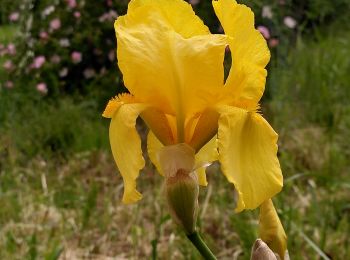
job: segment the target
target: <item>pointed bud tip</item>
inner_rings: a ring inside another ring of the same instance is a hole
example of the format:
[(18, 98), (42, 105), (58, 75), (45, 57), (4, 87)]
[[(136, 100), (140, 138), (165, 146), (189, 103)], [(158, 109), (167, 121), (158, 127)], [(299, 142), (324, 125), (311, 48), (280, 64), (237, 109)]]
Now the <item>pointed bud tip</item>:
[(267, 245), (267, 244), (260, 239), (257, 239), (252, 247), (251, 260), (277, 260), (277, 258), (275, 254), (273, 252)]

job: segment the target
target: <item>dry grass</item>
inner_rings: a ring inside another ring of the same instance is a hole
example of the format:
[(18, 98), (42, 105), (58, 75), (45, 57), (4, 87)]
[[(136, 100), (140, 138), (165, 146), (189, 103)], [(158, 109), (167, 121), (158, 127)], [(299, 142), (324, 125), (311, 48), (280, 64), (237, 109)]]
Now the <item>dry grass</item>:
[[(163, 180), (149, 163), (143, 172), (139, 181), (139, 187), (145, 197), (138, 204), (127, 206), (121, 204), (120, 200), (123, 190), (122, 179), (116, 172), (114, 163), (108, 151), (96, 151), (76, 155), (65, 161), (44, 161), (41, 157), (31, 161), (24, 167), (9, 171), (2, 169), (1, 177), (7, 187), (1, 190), (1, 201), (0, 220), (2, 226), (0, 236), (0, 259), (44, 259), (146, 259), (156, 254), (159, 259), (199, 259), (197, 252), (173, 223), (168, 214), (163, 195)], [(295, 179), (287, 179), (284, 190), (276, 201), (289, 236), (289, 248), (294, 259), (313, 259), (318, 255), (302, 238), (299, 229), (335, 259), (344, 259), (349, 255), (349, 251), (345, 246), (350, 242), (343, 229), (349, 230), (348, 209), (343, 209), (343, 217), (339, 218), (331, 214), (337, 214), (337, 204), (346, 201), (349, 187), (338, 188), (336, 193), (330, 194), (329, 188), (318, 184), (312, 176), (305, 176)], [(249, 249), (257, 235), (257, 212), (246, 212), (238, 215), (234, 214), (234, 194), (233, 189), (219, 172), (219, 165), (215, 164), (208, 169), (209, 187), (201, 189), (200, 198), (201, 208), (199, 226), (206, 240), (220, 259), (245, 259), (249, 257)], [(291, 145), (284, 148), (293, 150), (297, 146)], [(320, 167), (311, 163), (311, 167)], [(315, 130), (304, 130), (308, 133)]]

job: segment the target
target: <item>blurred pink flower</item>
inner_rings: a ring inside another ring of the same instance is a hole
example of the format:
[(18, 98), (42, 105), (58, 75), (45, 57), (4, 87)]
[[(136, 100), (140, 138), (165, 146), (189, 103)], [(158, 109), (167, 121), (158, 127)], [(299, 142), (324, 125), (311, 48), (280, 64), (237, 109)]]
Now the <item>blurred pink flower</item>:
[(284, 22), (285, 26), (291, 29), (294, 29), (296, 27), (297, 23), (295, 19), (289, 16), (285, 16), (287, 17), (284, 17)]
[(14, 44), (13, 43), (9, 43), (7, 47), (7, 50), (8, 54), (13, 55), (17, 54), (16, 53), (16, 48)]
[(68, 75), (68, 69), (65, 67), (59, 71), (59, 76), (62, 78)]
[(45, 56), (40, 55), (42, 56), (37, 56), (34, 60), (32, 64), (32, 67), (37, 69), (41, 68), (46, 61), (46, 60)]
[(108, 12), (109, 16), (110, 21), (111, 20), (116, 20), (114, 19), (118, 18), (118, 15), (116, 11), (112, 10), (111, 10)]
[(76, 0), (66, 0), (67, 3), (69, 7), (73, 9), (74, 8), (77, 6)]
[(61, 60), (60, 56), (59, 56), (57, 54), (53, 55), (50, 59), (50, 61), (54, 64), (59, 64)]
[(271, 38), (269, 41), (269, 45), (272, 49), (273, 48), (279, 45), (279, 40), (275, 38)]
[(9, 89), (13, 88), (14, 87), (14, 83), (12, 81), (9, 81), (5, 82), (4, 86)]
[(263, 36), (265, 39), (269, 39), (270, 37), (270, 33), (268, 28), (264, 26), (258, 26), (257, 29)]
[(41, 12), (43, 13), (41, 13), (43, 17), (45, 17), (49, 15), (55, 11), (55, 7), (52, 5), (47, 7)]
[(200, 3), (200, 0), (189, 0), (189, 3), (192, 5), (196, 5)]
[(273, 15), (272, 11), (270, 6), (263, 6), (262, 11), (262, 17), (265, 18), (272, 19)]
[(11, 22), (15, 22), (19, 20), (19, 16), (20, 16), (18, 12), (14, 12), (9, 15), (9, 19)]
[(40, 84), (39, 82), (36, 86), (37, 91), (41, 93), (42, 94), (47, 94), (48, 91), (46, 83), (42, 82)]
[(54, 18), (56, 19), (51, 20), (50, 24), (50, 28), (52, 31), (57, 30), (61, 27), (61, 22), (59, 18)]
[(118, 16), (117, 12), (113, 10), (110, 10), (108, 13), (104, 13), (103, 15), (99, 17), (99, 22), (111, 21), (115, 20)]
[(8, 71), (12, 70), (14, 67), (14, 66), (11, 60), (9, 60), (5, 61), (5, 63), (3, 64), (3, 68)]
[(79, 11), (75, 11), (74, 13), (74, 17), (77, 19), (79, 19), (81, 17), (81, 13)]
[(115, 52), (116, 51), (112, 50), (108, 53), (108, 58), (111, 62), (115, 60)]
[(82, 61), (82, 54), (80, 52), (76, 51), (74, 51), (73, 53), (72, 51), (71, 58), (73, 62), (74, 63), (76, 64)]
[(90, 68), (86, 68), (88, 69), (85, 69), (83, 73), (85, 78), (88, 79), (92, 78), (94, 77), (96, 73), (94, 69)]
[(49, 38), (49, 34), (45, 31), (41, 31), (39, 35), (40, 38), (44, 40), (47, 40)]

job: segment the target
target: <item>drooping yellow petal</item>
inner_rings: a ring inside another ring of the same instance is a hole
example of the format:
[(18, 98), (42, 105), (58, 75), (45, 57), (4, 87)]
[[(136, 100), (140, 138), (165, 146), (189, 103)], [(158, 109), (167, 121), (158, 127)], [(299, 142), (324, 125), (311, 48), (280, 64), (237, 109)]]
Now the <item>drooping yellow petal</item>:
[(287, 237), (283, 227), (276, 211), (274, 207), (271, 198), (261, 204), (260, 209), (259, 229), (260, 237), (275, 253), (279, 254), (280, 259), (284, 259), (287, 249)]
[(196, 167), (201, 167), (196, 170), (198, 176), (198, 180), (199, 184), (203, 186), (207, 186), (206, 171), (206, 167), (210, 164), (218, 159), (217, 140), (216, 136), (210, 140), (207, 144), (202, 147), (196, 155)]
[[(197, 35), (190, 38), (186, 38), (175, 30), (162, 10), (151, 5), (142, 5), (136, 8), (131, 8), (126, 16), (119, 17), (115, 24), (118, 46), (117, 51), (119, 66), (123, 74), (125, 84), (131, 93), (143, 102), (148, 103), (167, 114), (177, 115), (177, 122), (185, 120), (187, 116), (201, 111), (218, 97), (218, 93), (223, 81), (223, 57), (227, 38), (223, 35)], [(173, 18), (177, 20), (178, 27), (187, 27), (191, 19), (183, 21), (181, 15), (177, 16), (172, 14)], [(169, 0), (169, 5), (177, 6), (178, 0), (171, 4)]]
[(277, 155), (277, 142), (278, 136), (275, 132), (262, 116), (256, 113), (247, 111), (243, 109), (225, 106), (219, 109), (220, 114), (218, 136), (219, 161), (221, 162), (222, 171), (230, 182), (234, 184), (239, 196), (236, 211), (239, 212), (245, 209), (254, 209), (259, 206), (262, 202), (272, 197), (281, 190), (283, 183), (281, 171)]
[(254, 15), (250, 8), (244, 5), (238, 4), (233, 0), (213, 0), (213, 6), (216, 14), (219, 19), (224, 30), (229, 39), (228, 39), (232, 57), (232, 66), (225, 85), (227, 87), (223, 96), (223, 99), (236, 106), (249, 109), (254, 109), (261, 97), (264, 91), (267, 73), (265, 67), (269, 61), (270, 57), (270, 53), (266, 41), (261, 34), (254, 26)]
[(144, 160), (142, 154), (140, 138), (135, 128), (135, 121), (138, 116), (147, 106), (143, 104), (125, 104), (120, 106), (114, 114), (111, 121), (110, 126), (109, 135), (112, 152), (118, 168), (123, 178), (124, 184), (124, 193), (122, 201), (125, 203), (133, 203), (141, 199), (141, 194), (136, 189), (136, 180), (139, 175), (139, 171), (144, 167)]
[(196, 16), (190, 4), (182, 0), (132, 0), (129, 4), (128, 9), (128, 13), (135, 12), (139, 7), (146, 6), (161, 13), (166, 20), (168, 24), (173, 30), (181, 35), (185, 38), (188, 38), (197, 35), (203, 35), (211, 33), (208, 28), (198, 16)]

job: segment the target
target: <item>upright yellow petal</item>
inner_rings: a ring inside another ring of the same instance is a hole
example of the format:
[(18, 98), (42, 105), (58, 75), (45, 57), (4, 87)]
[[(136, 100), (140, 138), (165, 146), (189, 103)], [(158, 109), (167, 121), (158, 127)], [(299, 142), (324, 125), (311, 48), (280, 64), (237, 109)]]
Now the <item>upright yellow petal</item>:
[(279, 254), (280, 258), (284, 260), (287, 249), (287, 237), (280, 220), (276, 211), (274, 207), (271, 198), (261, 204), (260, 209), (259, 229), (260, 237), (275, 253)]
[[(115, 24), (118, 46), (117, 51), (119, 66), (123, 74), (125, 85), (133, 95), (142, 101), (168, 114), (176, 115), (178, 121), (185, 121), (187, 116), (203, 110), (208, 104), (212, 104), (218, 95), (218, 91), (223, 84), (223, 59), (226, 42), (226, 37), (222, 35), (197, 35), (190, 38), (186, 38), (175, 30), (169, 23), (169, 19), (164, 16), (164, 12), (150, 5), (142, 5), (137, 8), (132, 8), (126, 16), (119, 17)], [(183, 27), (189, 26), (180, 16), (173, 15), (173, 19), (180, 19), (176, 22)], [(168, 3), (175, 8), (177, 1), (172, 4)], [(144, 1), (153, 3), (155, 1)], [(187, 23), (191, 23), (191, 18)]]
[(254, 15), (250, 8), (244, 5), (238, 4), (233, 0), (213, 0), (213, 6), (216, 14), (220, 21), (225, 32), (229, 37), (229, 42), (232, 58), (232, 66), (226, 82), (227, 89), (222, 98), (236, 106), (251, 109), (255, 108), (264, 91), (267, 73), (265, 67), (269, 61), (270, 57), (270, 53), (265, 40), (259, 31), (254, 28)]
[(176, 137), (176, 133), (173, 133), (169, 122), (168, 119), (165, 114), (161, 111), (157, 109), (150, 107), (141, 113), (141, 117), (147, 125), (164, 145), (170, 145), (175, 143)]
[(133, 203), (141, 199), (141, 194), (136, 189), (136, 180), (139, 175), (139, 171), (144, 167), (144, 160), (142, 154), (140, 138), (135, 128), (135, 121), (138, 116), (147, 106), (143, 104), (122, 104), (114, 114), (111, 120), (109, 133), (111, 149), (118, 168), (123, 178), (124, 184), (124, 194), (122, 199), (124, 203)]
[(262, 202), (272, 197), (281, 190), (283, 183), (281, 171), (277, 155), (277, 135), (271, 127), (261, 115), (238, 108), (230, 107), (220, 107), (220, 111), (218, 137), (219, 160), (221, 163), (222, 171), (229, 181), (234, 184), (239, 196), (236, 211), (239, 212), (245, 209), (254, 209), (259, 206)]
[(214, 109), (206, 109), (200, 116), (196, 123), (193, 133), (189, 142), (190, 145), (197, 151), (201, 149), (209, 140), (211, 140), (218, 130), (218, 122), (219, 116), (218, 112)]
[(182, 0), (133, 0), (129, 3), (128, 12), (135, 12), (139, 7), (146, 6), (161, 13), (166, 20), (168, 24), (173, 30), (181, 35), (185, 38), (188, 38), (197, 35), (201, 35), (210, 34), (208, 27), (204, 25), (203, 21), (197, 16), (195, 14), (190, 4)]

